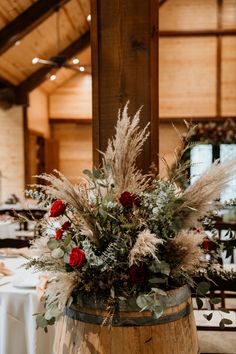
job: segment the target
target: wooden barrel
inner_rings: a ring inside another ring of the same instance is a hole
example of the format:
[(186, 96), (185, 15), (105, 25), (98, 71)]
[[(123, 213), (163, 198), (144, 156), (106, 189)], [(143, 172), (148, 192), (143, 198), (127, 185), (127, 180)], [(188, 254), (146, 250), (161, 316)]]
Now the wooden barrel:
[(166, 308), (162, 316), (158, 319), (153, 318), (148, 310), (143, 312), (134, 310), (135, 304), (129, 303), (124, 310), (120, 310), (118, 315), (114, 316), (112, 320), (112, 326), (102, 324), (107, 314), (102, 308), (101, 304), (94, 303), (88, 299), (83, 306), (72, 306), (66, 309), (65, 315), (61, 318), (57, 325), (54, 348), (55, 353), (60, 354), (198, 354), (198, 344), (196, 328), (192, 308), (191, 295), (187, 285), (178, 289), (170, 291), (165, 298)]

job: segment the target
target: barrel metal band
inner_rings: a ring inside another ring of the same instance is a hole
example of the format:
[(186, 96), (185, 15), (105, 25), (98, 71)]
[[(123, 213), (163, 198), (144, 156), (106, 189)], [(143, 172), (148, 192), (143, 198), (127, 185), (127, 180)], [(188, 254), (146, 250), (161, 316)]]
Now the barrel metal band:
[[(188, 315), (192, 312), (192, 306), (188, 303), (185, 308), (178, 312), (162, 316), (160, 318), (156, 319), (152, 317), (133, 317), (123, 318), (116, 316), (113, 317), (111, 325), (114, 326), (145, 326), (163, 324), (175, 321), (180, 319)], [(95, 324), (99, 325), (106, 324), (105, 317), (92, 314), (84, 313), (69, 307), (65, 309), (65, 315), (75, 320), (87, 323)]]

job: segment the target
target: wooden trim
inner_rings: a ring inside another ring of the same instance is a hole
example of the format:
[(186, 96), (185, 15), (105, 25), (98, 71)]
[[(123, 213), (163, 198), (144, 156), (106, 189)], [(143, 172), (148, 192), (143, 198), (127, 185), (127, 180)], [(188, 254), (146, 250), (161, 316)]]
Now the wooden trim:
[(15, 19), (3, 28), (0, 32), (0, 55), (2, 54), (27, 34), (39, 25), (51, 15), (55, 12), (55, 6), (62, 6), (71, 0), (39, 0), (27, 9)]
[(23, 131), (24, 142), (23, 140), (24, 148), (24, 179), (25, 189), (27, 188), (28, 174), (28, 167), (29, 163), (28, 160), (28, 156), (27, 152), (29, 148), (28, 139), (28, 129), (27, 112), (27, 107), (24, 106), (22, 109), (23, 109), (23, 125), (24, 133)]
[[(217, 116), (221, 116), (221, 103), (222, 96), (221, 92), (222, 78), (222, 36), (218, 34), (217, 39), (217, 43), (216, 64), (216, 71), (217, 69), (216, 76), (216, 112)], [(218, 0), (217, 3), (217, 23), (218, 31), (222, 31), (222, 0)]]
[(185, 120), (189, 122), (203, 122), (212, 121), (219, 122), (224, 120), (231, 119), (236, 120), (236, 116), (223, 116), (219, 117), (217, 116), (214, 116), (210, 117), (171, 117), (159, 117), (160, 124), (161, 123), (168, 123), (172, 122), (181, 123)]
[(202, 36), (208, 36), (227, 35), (236, 35), (236, 29), (215, 29), (217, 30), (212, 29), (214, 30), (178, 30), (164, 31), (160, 31), (159, 34), (160, 37), (177, 37), (181, 36), (185, 37)]
[(73, 118), (68, 119), (64, 118), (50, 118), (49, 121), (50, 124), (67, 124), (65, 123), (72, 124), (92, 124), (92, 119), (84, 119), (80, 118), (72, 119)]
[(100, 118), (99, 95), (99, 82), (100, 78), (99, 71), (99, 66), (98, 43), (99, 43), (98, 36), (98, 18), (97, 14), (98, 8), (97, 0), (91, 0), (91, 46), (92, 50), (91, 52), (93, 65), (92, 66), (92, 114), (93, 118), (92, 137), (93, 162), (93, 166), (98, 166), (100, 161), (100, 155), (97, 149), (100, 145), (100, 123), (99, 116)]
[[(17, 95), (20, 96), (24, 94), (25, 92), (29, 92), (36, 88), (38, 86), (44, 81), (47, 79), (47, 75), (53, 70), (55, 72), (60, 69), (59, 67), (45, 66), (39, 69), (31, 75), (16, 87)], [(76, 54), (84, 49), (89, 45), (90, 41), (90, 31), (88, 31), (85, 33), (79, 38), (72, 43), (65, 49), (58, 53), (59, 56), (64, 56), (68, 59), (72, 57)]]
[[(150, 4), (150, 27), (151, 33), (150, 56), (150, 104), (150, 108), (151, 112), (150, 119), (151, 126), (150, 129), (150, 146), (149, 148), (151, 152), (151, 162), (154, 163), (158, 168), (159, 166), (159, 118), (159, 65), (157, 64), (159, 61), (159, 42), (158, 38), (159, 32), (159, 13), (158, 9), (161, 5), (158, 0), (152, 0)], [(166, 1), (162, 1), (162, 5), (163, 3)]]

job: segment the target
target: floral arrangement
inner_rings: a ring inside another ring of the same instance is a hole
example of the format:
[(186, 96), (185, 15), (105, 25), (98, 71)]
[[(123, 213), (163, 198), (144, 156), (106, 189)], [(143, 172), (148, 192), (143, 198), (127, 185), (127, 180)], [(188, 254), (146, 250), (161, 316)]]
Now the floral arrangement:
[(223, 122), (213, 122), (199, 123), (192, 132), (192, 134), (190, 138), (192, 142), (201, 142), (207, 144), (211, 144), (215, 145), (219, 144), (219, 142), (223, 144), (229, 144), (236, 143), (236, 122), (232, 119), (228, 119)]
[[(111, 312), (118, 307), (120, 302), (134, 297), (140, 309), (149, 309), (157, 319), (164, 312), (164, 304), (158, 295), (165, 296), (167, 291), (188, 284), (193, 285), (195, 271), (205, 267), (203, 242), (206, 235), (199, 226), (199, 219), (216, 206), (215, 201), (224, 185), (230, 179), (233, 162), (222, 165), (216, 163), (192, 185), (183, 191), (176, 186), (174, 175), (170, 180), (160, 179), (153, 173), (144, 175), (137, 167), (135, 161), (149, 135), (147, 125), (143, 130), (139, 129), (140, 109), (133, 118), (128, 117), (128, 104), (119, 112), (115, 137), (109, 141), (106, 152), (102, 153), (102, 166), (98, 169), (84, 171), (85, 177), (80, 179), (77, 185), (73, 185), (58, 171), (51, 175), (45, 173), (41, 176), (48, 184), (39, 186), (41, 191), (30, 191), (30, 195), (38, 200), (41, 205), (48, 208), (48, 212), (41, 221), (42, 236), (35, 240), (33, 246), (39, 253), (39, 257), (30, 260), (26, 266), (50, 272), (51, 276), (44, 294), (45, 312), (37, 315), (37, 325), (45, 328), (56, 320), (70, 304), (79, 302), (81, 297), (85, 296), (102, 300)], [(203, 290), (197, 290), (202, 294)]]

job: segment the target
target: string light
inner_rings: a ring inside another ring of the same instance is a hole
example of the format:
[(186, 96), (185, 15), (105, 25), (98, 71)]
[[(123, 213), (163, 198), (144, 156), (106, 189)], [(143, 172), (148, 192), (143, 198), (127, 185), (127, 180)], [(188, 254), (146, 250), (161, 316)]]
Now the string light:
[(56, 80), (56, 75), (54, 74), (53, 73), (50, 77), (51, 82), (52, 81)]
[(73, 58), (72, 62), (74, 63), (72, 64), (79, 64), (79, 62), (80, 62), (78, 58), (74, 57), (76, 58)]
[(87, 21), (90, 22), (91, 20), (91, 15), (90, 13), (87, 17)]
[(32, 60), (32, 64), (37, 64), (39, 62), (39, 58), (38, 57), (34, 57)]
[(84, 66), (80, 66), (79, 70), (82, 72), (86, 71), (85, 70), (85, 67)]

